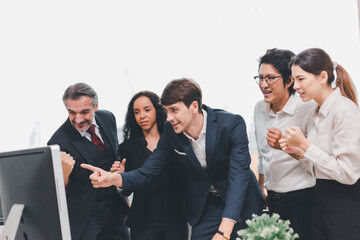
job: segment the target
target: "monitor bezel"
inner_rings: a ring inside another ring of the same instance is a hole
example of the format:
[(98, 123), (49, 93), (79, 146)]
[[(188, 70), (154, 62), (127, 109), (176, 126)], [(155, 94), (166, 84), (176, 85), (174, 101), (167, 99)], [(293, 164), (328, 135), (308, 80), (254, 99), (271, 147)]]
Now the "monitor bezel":
[[(42, 152), (49, 154), (50, 151), (51, 159), (52, 163), (51, 164), (52, 168), (48, 171), (52, 171), (53, 181), (55, 189), (51, 190), (52, 194), (55, 192), (56, 196), (56, 203), (50, 203), (57, 205), (59, 220), (60, 225), (59, 228), (61, 232), (62, 239), (71, 239), (70, 227), (68, 213), (65, 188), (61, 160), (60, 153), (60, 149), (58, 145), (53, 145), (49, 146), (24, 149), (6, 152), (0, 153), (0, 159), (9, 157), (10, 158), (20, 155), (32, 154)], [(2, 233), (6, 232), (6, 228), (10, 228), (14, 227), (6, 224), (7, 219), (11, 209), (6, 209), (2, 206), (4, 215), (5, 225)], [(1, 190), (0, 197), (4, 200), (6, 196), (6, 193)], [(8, 206), (10, 208), (16, 204), (23, 204), (20, 202), (14, 202), (12, 206)], [(54, 195), (51, 195), (51, 198), (54, 199)], [(9, 203), (9, 198), (5, 200)], [(12, 226), (17, 224), (11, 223)], [(8, 171), (15, 171), (12, 169)], [(17, 176), (20, 178), (22, 176)], [(43, 180), (46, 181), (46, 179)]]

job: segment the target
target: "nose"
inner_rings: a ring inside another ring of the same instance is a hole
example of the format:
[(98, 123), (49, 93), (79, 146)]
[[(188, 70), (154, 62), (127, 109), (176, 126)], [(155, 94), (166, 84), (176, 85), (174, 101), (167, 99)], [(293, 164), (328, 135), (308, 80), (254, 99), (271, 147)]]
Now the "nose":
[(293, 87), (295, 90), (299, 90), (300, 88), (299, 82), (296, 80), (295, 79)]
[(143, 111), (140, 111), (140, 117), (141, 119), (145, 117), (145, 115)]
[(170, 122), (174, 119), (173, 118), (172, 114), (167, 113), (169, 114), (167, 114), (167, 119), (165, 119), (169, 122)]
[(82, 122), (83, 120), (82, 116), (80, 114), (76, 114), (75, 119), (75, 123), (77, 123), (78, 124)]
[(260, 87), (263, 88), (267, 88), (265, 87), (269, 86), (265, 79), (263, 81), (259, 83)]

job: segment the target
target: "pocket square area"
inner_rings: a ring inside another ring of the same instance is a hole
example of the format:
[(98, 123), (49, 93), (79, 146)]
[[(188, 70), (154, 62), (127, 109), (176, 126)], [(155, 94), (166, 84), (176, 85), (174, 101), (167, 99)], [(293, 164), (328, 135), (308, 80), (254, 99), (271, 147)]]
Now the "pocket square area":
[(181, 152), (175, 149), (174, 150), (177, 154), (186, 156), (186, 153), (185, 152)]

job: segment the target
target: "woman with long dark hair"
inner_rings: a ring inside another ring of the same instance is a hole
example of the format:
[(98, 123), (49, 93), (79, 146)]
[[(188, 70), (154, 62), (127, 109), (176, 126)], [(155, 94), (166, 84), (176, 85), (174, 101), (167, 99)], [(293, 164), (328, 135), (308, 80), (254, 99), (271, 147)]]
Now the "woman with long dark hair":
[(310, 172), (317, 178), (314, 194), (314, 202), (312, 220), (313, 240), (336, 240), (340, 239), (353, 240), (360, 239), (360, 115), (353, 83), (345, 69), (340, 65), (332, 61), (330, 57), (324, 50), (317, 48), (312, 48), (299, 53), (292, 61), (292, 74), (295, 79), (294, 89), (298, 92), (303, 101), (315, 100), (318, 105), (311, 122), (312, 126), (306, 138), (298, 127), (292, 126), (286, 129), (286, 135), (280, 141), (282, 150), (295, 156), (304, 166)]
[[(187, 240), (187, 224), (181, 213), (181, 192), (180, 185), (181, 177), (174, 164), (169, 164), (168, 168), (160, 175), (153, 178), (149, 187), (135, 191), (126, 224), (130, 229), (130, 235), (132, 240)], [(142, 166), (148, 157), (156, 148), (158, 142), (163, 131), (164, 123), (166, 120), (166, 114), (160, 103), (159, 98), (155, 93), (148, 91), (143, 91), (136, 94), (131, 100), (128, 106), (125, 122), (123, 129), (124, 137), (124, 142), (119, 145), (119, 156), (125, 160), (125, 171), (130, 171), (138, 168)], [(124, 164), (116, 161), (111, 168), (112, 172), (121, 172)]]

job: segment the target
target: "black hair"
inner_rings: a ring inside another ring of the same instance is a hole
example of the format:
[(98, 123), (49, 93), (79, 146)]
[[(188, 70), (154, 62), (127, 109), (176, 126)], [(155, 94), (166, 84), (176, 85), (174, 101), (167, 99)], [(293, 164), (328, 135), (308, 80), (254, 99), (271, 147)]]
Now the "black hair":
[(152, 103), (156, 111), (156, 121), (158, 130), (160, 134), (163, 134), (164, 124), (166, 120), (166, 113), (160, 103), (160, 100), (158, 95), (150, 91), (141, 91), (134, 95), (130, 101), (128, 105), (128, 107), (125, 119), (125, 123), (123, 127), (124, 139), (125, 140), (129, 139), (133, 139), (140, 135), (144, 135), (143, 134), (142, 128), (137, 124), (134, 114), (133, 106), (135, 101), (140, 97), (143, 96), (148, 97)]
[[(284, 86), (292, 80), (291, 77), (292, 73), (289, 64), (291, 60), (295, 55), (292, 51), (288, 50), (274, 48), (272, 49), (268, 49), (264, 55), (259, 58), (259, 70), (262, 63), (263, 64), (270, 64), (281, 74), (283, 81)], [(290, 95), (294, 94), (295, 90), (293, 88), (294, 82), (289, 86), (288, 90)]]

